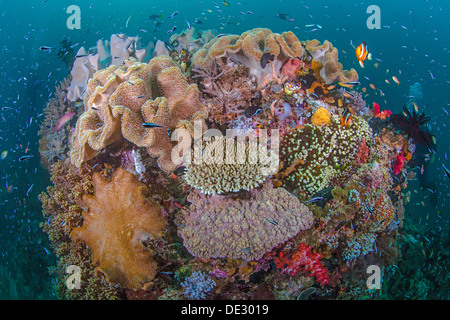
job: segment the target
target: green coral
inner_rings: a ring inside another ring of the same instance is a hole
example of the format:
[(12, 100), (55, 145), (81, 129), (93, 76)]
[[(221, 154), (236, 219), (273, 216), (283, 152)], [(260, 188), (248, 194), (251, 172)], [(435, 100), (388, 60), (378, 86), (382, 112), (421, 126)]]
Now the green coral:
[(354, 159), (360, 143), (362, 139), (370, 140), (372, 136), (372, 131), (368, 124), (363, 118), (357, 117), (353, 117), (351, 124), (344, 126), (341, 125), (339, 116), (333, 115), (330, 125), (320, 126), (309, 124), (300, 129), (296, 129), (289, 132), (283, 139), (281, 146), (281, 158), (285, 167), (289, 167), (296, 161), (300, 160), (300, 163), (296, 169), (283, 180), (285, 186), (291, 189), (298, 189), (307, 195), (311, 195), (327, 187), (345, 182), (357, 169)]

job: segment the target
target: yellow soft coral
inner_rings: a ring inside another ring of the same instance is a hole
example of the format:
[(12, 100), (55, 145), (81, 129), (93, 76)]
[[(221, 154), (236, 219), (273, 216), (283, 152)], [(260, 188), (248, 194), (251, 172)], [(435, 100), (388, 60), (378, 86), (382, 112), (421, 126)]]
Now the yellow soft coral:
[(316, 110), (311, 118), (311, 123), (314, 125), (318, 125), (323, 126), (321, 125), (326, 125), (330, 124), (331, 120), (331, 115), (329, 111), (324, 107), (321, 107)]
[(88, 210), (83, 213), (83, 225), (73, 230), (70, 235), (73, 239), (83, 241), (92, 250), (93, 263), (97, 265), (97, 274), (103, 274), (112, 285), (119, 284), (132, 289), (146, 289), (155, 276), (157, 266), (152, 257), (154, 253), (143, 243), (157, 240), (161, 237), (166, 224), (161, 212), (161, 206), (148, 198), (148, 188), (130, 173), (120, 167), (115, 173), (111, 181), (104, 180), (97, 172), (93, 175), (94, 195), (83, 195), (83, 202), (87, 203)]

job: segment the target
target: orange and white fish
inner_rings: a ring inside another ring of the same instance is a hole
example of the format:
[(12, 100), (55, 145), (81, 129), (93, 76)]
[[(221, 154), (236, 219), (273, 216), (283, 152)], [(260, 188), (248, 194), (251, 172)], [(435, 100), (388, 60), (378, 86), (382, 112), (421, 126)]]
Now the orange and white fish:
[(369, 54), (369, 50), (365, 42), (361, 43), (356, 49), (356, 55), (357, 59), (359, 62), (361, 67), (364, 68), (364, 63), (363, 63), (366, 59), (371, 60), (372, 58), (372, 56), (370, 52)]
[(351, 124), (352, 120), (352, 114), (349, 108), (345, 108), (340, 117), (341, 122), (341, 126), (347, 126)]
[(396, 76), (392, 76), (392, 78), (394, 81), (395, 82), (399, 85), (400, 83)]
[(61, 117), (58, 122), (56, 127), (55, 130), (56, 131), (60, 130), (68, 121), (70, 121), (75, 114), (75, 112), (69, 112)]

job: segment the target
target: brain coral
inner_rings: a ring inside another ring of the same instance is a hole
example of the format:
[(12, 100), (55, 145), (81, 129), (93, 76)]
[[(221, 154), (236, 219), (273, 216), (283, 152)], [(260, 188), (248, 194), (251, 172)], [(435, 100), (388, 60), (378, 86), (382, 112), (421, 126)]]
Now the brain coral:
[(161, 213), (161, 206), (148, 198), (148, 188), (130, 173), (120, 167), (115, 173), (111, 181), (106, 181), (96, 172), (93, 177), (94, 189), (94, 195), (84, 195), (82, 199), (87, 204), (88, 210), (83, 213), (84, 222), (82, 226), (74, 229), (70, 234), (73, 239), (83, 241), (92, 250), (93, 263), (98, 265), (96, 272), (105, 276), (108, 282), (114, 285), (119, 284), (134, 289), (145, 289), (155, 276), (157, 266), (152, 257), (154, 253), (143, 243), (159, 239), (162, 235), (166, 222)]
[(341, 126), (338, 115), (332, 115), (330, 124), (325, 126), (307, 125), (302, 129), (295, 129), (286, 134), (281, 143), (280, 151), (282, 160), (285, 167), (290, 167), (295, 161), (299, 166), (285, 178), (284, 184), (294, 189), (298, 189), (307, 195), (311, 195), (329, 186), (334, 182), (345, 182), (346, 177), (350, 174), (354, 173), (353, 161), (358, 150), (358, 147), (362, 139), (370, 140), (372, 136), (372, 130), (364, 119), (354, 116), (351, 125), (345, 126)]
[(231, 138), (217, 137), (214, 141), (206, 143), (205, 147), (198, 150), (202, 150), (201, 161), (193, 161), (187, 165), (184, 177), (188, 184), (206, 194), (220, 194), (226, 192), (236, 192), (242, 190), (249, 190), (256, 187), (265, 180), (268, 175), (276, 173), (278, 166), (278, 156), (270, 150), (263, 149), (259, 149), (260, 145), (255, 141), (246, 142)]
[[(88, 84), (84, 102), (85, 111), (80, 117), (77, 122), (74, 141), (71, 151), (71, 162), (79, 167), (83, 162), (93, 158), (98, 151), (113, 143), (120, 141), (124, 138), (140, 147), (146, 147), (149, 154), (157, 158), (159, 166), (166, 171), (172, 171), (176, 166), (171, 160), (172, 144), (168, 136), (168, 129), (172, 130), (178, 127), (187, 128), (193, 133), (193, 120), (202, 120), (202, 128), (207, 129), (204, 120), (207, 116), (206, 108), (200, 104), (197, 85), (193, 84), (189, 85), (180, 68), (172, 59), (166, 56), (162, 56), (153, 59), (147, 64), (138, 62), (130, 57), (121, 67), (111, 66), (96, 72)], [(150, 122), (162, 126), (148, 130), (141, 125), (145, 122)]]
[(312, 226), (313, 218), (312, 212), (294, 196), (282, 188), (273, 188), (271, 183), (266, 183), (263, 189), (250, 191), (250, 200), (241, 200), (219, 195), (208, 196), (192, 190), (187, 199), (191, 204), (188, 211), (183, 210), (179, 232), (184, 241), (184, 245), (193, 256), (204, 258), (227, 258), (251, 260), (257, 260), (276, 246), (295, 236), (299, 231), (308, 229)]
[(214, 38), (197, 51), (192, 58), (193, 68), (210, 69), (216, 61), (222, 68), (226, 63), (228, 58), (235, 62), (245, 65), (249, 70), (249, 74), (255, 76), (259, 86), (263, 83), (264, 77), (272, 75), (272, 68), (261, 68), (260, 61), (264, 53), (268, 52), (275, 57), (274, 67), (279, 71), (283, 63), (289, 58), (301, 57), (303, 53), (303, 48), (301, 43), (293, 32), (273, 33), (270, 29), (262, 28), (256, 28), (245, 32), (240, 35), (228, 35)]
[(329, 41), (325, 40), (322, 46), (319, 41), (315, 39), (311, 40), (312, 41), (307, 41), (305, 49), (310, 53), (312, 57), (315, 61), (320, 63), (320, 67), (319, 74), (326, 84), (330, 84), (336, 81), (347, 82), (354, 81), (358, 81), (358, 75), (355, 69), (352, 68), (350, 71), (344, 70), (342, 64), (338, 62), (338, 50), (332, 46), (332, 45)]

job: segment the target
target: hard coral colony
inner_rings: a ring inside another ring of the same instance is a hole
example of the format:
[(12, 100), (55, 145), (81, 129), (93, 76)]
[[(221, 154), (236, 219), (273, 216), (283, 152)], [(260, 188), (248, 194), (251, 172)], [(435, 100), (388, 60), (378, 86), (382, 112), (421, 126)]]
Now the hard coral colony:
[[(411, 157), (404, 157), (411, 148), (407, 140), (384, 121), (391, 114), (373, 112), (385, 129), (371, 128), (369, 112), (361, 95), (336, 85), (358, 81), (358, 73), (353, 69), (346, 71), (338, 60), (338, 52), (329, 41), (300, 41), (293, 32), (273, 33), (270, 29), (258, 28), (242, 33), (216, 36), (210, 31), (191, 30), (170, 36), (171, 46), (159, 43), (143, 48), (136, 37), (112, 35), (111, 46), (99, 40), (96, 51), (80, 51), (73, 65), (71, 82), (57, 88), (57, 97), (49, 102), (40, 131), (42, 160), (50, 167), (53, 186), (40, 196), (48, 222), (42, 226), (48, 234), (58, 257), (58, 268), (64, 269), (71, 264), (83, 265), (82, 290), (70, 292), (61, 285), (67, 277), (58, 271), (58, 294), (59, 298), (192, 299), (244, 299), (264, 297), (293, 299), (309, 288), (314, 295), (332, 299), (348, 297), (353, 287), (365, 285), (365, 278), (356, 271), (359, 265), (376, 264), (383, 268), (396, 262), (397, 225), (401, 224), (402, 189), (408, 183), (402, 175)], [(427, 142), (429, 137), (412, 129), (402, 117), (395, 117), (394, 125), (407, 129), (408, 136)], [(419, 125), (428, 119), (408, 113)]]

